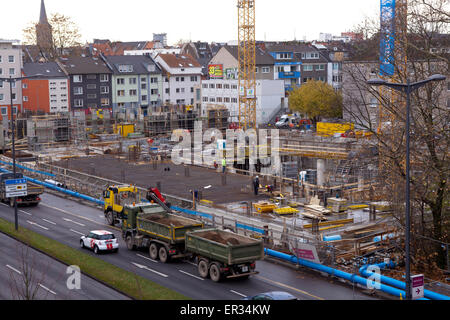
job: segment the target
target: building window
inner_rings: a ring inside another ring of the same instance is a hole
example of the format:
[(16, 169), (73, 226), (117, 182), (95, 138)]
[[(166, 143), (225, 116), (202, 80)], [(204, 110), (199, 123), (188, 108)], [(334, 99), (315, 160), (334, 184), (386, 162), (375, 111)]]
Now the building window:
[(147, 88), (147, 87), (146, 83), (141, 83), (141, 88), (142, 90), (146, 90)]
[(316, 70), (321, 71), (325, 70), (325, 65), (323, 64), (318, 65), (316, 66)]
[(1, 110), (1, 115), (4, 116), (8, 115), (8, 111), (7, 107), (2, 107)]
[(109, 87), (107, 86), (101, 86), (100, 89), (101, 94), (108, 94), (109, 92)]
[(259, 68), (257, 67), (255, 67), (255, 73), (258, 73), (259, 72)]
[(229, 103), (230, 102), (230, 98), (229, 97), (225, 97), (224, 100), (225, 103)]
[(194, 93), (194, 88), (192, 86), (190, 89), (191, 94), (192, 93)]
[(190, 78), (191, 82), (197, 82), (197, 76), (191, 76)]
[(123, 96), (121, 97), (125, 96), (125, 90), (118, 90), (117, 92), (117, 96)]
[(15, 57), (11, 55), (9, 56), (8, 57), (8, 62), (10, 63), (14, 63), (15, 61)]
[(74, 106), (77, 107), (82, 107), (84, 106), (83, 101), (83, 99), (75, 99), (74, 102)]
[(176, 88), (176, 93), (180, 93), (180, 88)]
[(1, 67), (0, 69), (0, 75), (4, 74), (3, 73), (3, 71)]
[(3, 101), (4, 99), (4, 94), (1, 94), (0, 92), (0, 101)]
[(27, 89), (28, 87), (26, 83), (23, 83), (22, 87), (23, 89)]
[(209, 100), (209, 98), (207, 97), (203, 97), (202, 101), (203, 99), (203, 102), (208, 102)]
[(82, 95), (83, 93), (83, 88), (81, 87), (74, 87), (74, 95)]
[(234, 90), (237, 89), (237, 85), (232, 85), (232, 89)]
[(222, 97), (217, 97), (216, 101), (219, 103), (222, 103), (223, 100)]
[(286, 59), (290, 59), (290, 54), (288, 53), (280, 53), (277, 55), (279, 60)]
[(96, 87), (96, 84), (88, 84), (87, 87), (87, 89), (92, 90), (96, 89), (97, 85)]
[(136, 96), (137, 94), (137, 90), (133, 89), (131, 90), (129, 90), (129, 95), (132, 96)]
[(184, 93), (185, 92), (185, 88), (181, 88), (181, 93)]
[(9, 75), (14, 75), (15, 73), (15, 68), (9, 68)]
[(170, 94), (170, 89), (168, 88), (166, 88), (165, 91), (166, 94)]
[(202, 84), (202, 88), (205, 89), (209, 88), (208, 87), (208, 84)]
[(176, 82), (179, 82), (179, 77), (176, 77)]
[(117, 78), (117, 84), (120, 85), (124, 85), (125, 81), (125, 79), (123, 78)]
[(181, 77), (180, 80), (182, 82), (184, 82), (185, 78), (184, 80), (184, 77)]
[(228, 84), (224, 84), (224, 89), (230, 89), (230, 85)]
[(135, 85), (137, 82), (137, 78), (130, 78), (129, 81), (130, 86), (131, 85)]
[(147, 101), (147, 95), (143, 95), (141, 99), (143, 101)]
[(262, 67), (262, 73), (270, 73), (270, 67)]
[(303, 68), (304, 71), (313, 71), (313, 65), (304, 65)]
[(218, 89), (222, 89), (222, 84), (217, 84), (216, 87)]
[(73, 82), (76, 83), (81, 83), (82, 81), (82, 75), (74, 75), (73, 78)]
[(96, 99), (97, 97), (97, 95), (95, 94), (88, 94), (87, 97), (89, 99)]
[(92, 80), (98, 79), (96, 78), (98, 77), (94, 74), (89, 74), (91, 75), (87, 75), (86, 78)]
[(110, 102), (109, 98), (102, 98), (101, 101), (101, 105), (104, 106), (109, 106)]
[(215, 97), (210, 97), (209, 101), (211, 102), (215, 102)]
[(212, 89), (216, 88), (215, 87), (215, 84), (211, 84), (208, 86)]
[(237, 103), (237, 98), (231, 98), (231, 102), (233, 103)]
[(16, 93), (12, 93), (12, 100), (16, 100)]
[(158, 89), (152, 89), (151, 91), (151, 95), (157, 95), (158, 93)]
[(109, 80), (109, 75), (107, 74), (101, 74), (100, 77), (100, 82), (108, 82)]
[(158, 78), (153, 77), (150, 79), (152, 84), (154, 83), (158, 83)]
[(121, 72), (126, 73), (133, 72), (133, 66), (131, 65), (119, 65), (118, 69), (120, 73)]

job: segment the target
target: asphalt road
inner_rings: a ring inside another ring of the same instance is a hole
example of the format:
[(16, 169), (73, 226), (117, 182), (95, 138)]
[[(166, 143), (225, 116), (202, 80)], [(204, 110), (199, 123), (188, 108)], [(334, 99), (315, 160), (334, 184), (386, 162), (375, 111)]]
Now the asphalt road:
[[(42, 202), (36, 207), (19, 207), (19, 225), (23, 226), (79, 250), (83, 250), (87, 253), (94, 255), (90, 250), (78, 248), (80, 236), (86, 234), (90, 231), (102, 229), (113, 231), (120, 240), (120, 249), (117, 254), (109, 253), (103, 253), (98, 257), (121, 268), (135, 273), (157, 283), (180, 293), (195, 300), (237, 300), (243, 297), (269, 291), (287, 291), (302, 300), (352, 300), (375, 299), (364, 294), (358, 289), (354, 289), (337, 281), (332, 281), (315, 273), (304, 271), (298, 271), (266, 261), (257, 261), (257, 269), (261, 273), (246, 280), (238, 279), (228, 280), (218, 283), (199, 277), (196, 266), (191, 261), (182, 261), (165, 264), (150, 259), (147, 252), (127, 250), (119, 229), (109, 227), (106, 223), (102, 211), (80, 203), (45, 193), (42, 197)], [(13, 209), (4, 204), (0, 204), (0, 217), (14, 222)]]
[[(74, 272), (66, 273), (67, 266), (37, 251), (32, 249), (13, 239), (5, 235), (0, 233), (0, 300), (24, 299), (24, 295), (28, 292), (30, 296), (34, 294), (35, 300), (128, 300), (129, 298), (114, 290), (82, 274), (80, 278), (80, 289), (69, 289), (66, 283), (75, 284), (69, 278)], [(28, 288), (25, 284), (26, 280), (30, 281)]]

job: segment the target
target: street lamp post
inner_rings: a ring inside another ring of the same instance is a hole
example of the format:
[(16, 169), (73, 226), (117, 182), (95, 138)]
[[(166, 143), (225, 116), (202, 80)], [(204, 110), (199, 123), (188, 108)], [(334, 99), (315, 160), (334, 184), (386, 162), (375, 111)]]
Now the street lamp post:
[(408, 79), (406, 84), (402, 83), (390, 83), (378, 78), (369, 80), (366, 82), (370, 85), (377, 86), (385, 86), (406, 94), (406, 172), (406, 188), (405, 195), (406, 193), (405, 218), (405, 250), (406, 296), (406, 300), (411, 300), (412, 296), (411, 291), (410, 259), (410, 113), (411, 93), (430, 82), (437, 81), (443, 81), (447, 78), (441, 74), (431, 75), (428, 79), (413, 83)]
[[(14, 112), (13, 99), (12, 97), (13, 93), (12, 86), (16, 81), (20, 81), (24, 79), (28, 79), (35, 78), (43, 76), (42, 74), (35, 74), (35, 75), (16, 78), (12, 78), (12, 75), (8, 78), (0, 78), (0, 82), (8, 82), (10, 89), (10, 103), (11, 125), (11, 139), (12, 147), (13, 169), (13, 174), (15, 180), (16, 178), (16, 166), (15, 143), (15, 123)], [(14, 206), (15, 226), (15, 230), (18, 231), (18, 218), (17, 197), (14, 197)]]

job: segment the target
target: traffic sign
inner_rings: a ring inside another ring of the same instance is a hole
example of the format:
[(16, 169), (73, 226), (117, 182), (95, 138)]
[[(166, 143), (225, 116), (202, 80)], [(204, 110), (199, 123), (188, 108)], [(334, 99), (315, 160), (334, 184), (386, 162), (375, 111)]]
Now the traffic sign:
[(27, 180), (25, 179), (12, 179), (8, 180), (5, 180), (5, 188), (6, 198), (10, 198), (14, 197), (25, 196), (27, 195)]
[(419, 299), (424, 297), (424, 275), (422, 274), (420, 275), (411, 276), (411, 295), (413, 299)]

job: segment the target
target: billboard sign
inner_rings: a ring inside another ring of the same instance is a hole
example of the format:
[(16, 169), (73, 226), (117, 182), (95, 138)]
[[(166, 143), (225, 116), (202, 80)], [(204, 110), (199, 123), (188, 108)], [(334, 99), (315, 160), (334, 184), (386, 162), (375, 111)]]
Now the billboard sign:
[(216, 65), (209, 65), (208, 69), (209, 71), (209, 77), (212, 79), (223, 79), (223, 73), (224, 75), (223, 69), (223, 65), (219, 64), (214, 64)]

